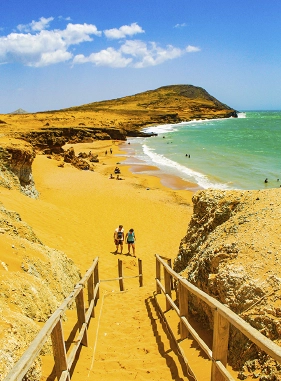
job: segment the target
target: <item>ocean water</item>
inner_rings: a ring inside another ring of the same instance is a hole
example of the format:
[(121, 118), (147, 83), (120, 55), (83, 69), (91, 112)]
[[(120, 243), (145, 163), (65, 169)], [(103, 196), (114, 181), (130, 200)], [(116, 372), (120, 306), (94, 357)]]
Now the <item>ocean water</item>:
[[(164, 174), (175, 175), (193, 184), (197, 184), (199, 188), (234, 189), (263, 189), (280, 187), (281, 183), (281, 111), (247, 111), (240, 114), (238, 118), (234, 118), (204, 121), (195, 121), (171, 125), (153, 126), (144, 131), (158, 133), (156, 137), (142, 138), (130, 138), (122, 147), (126, 152), (126, 164), (132, 165), (143, 164), (159, 167), (158, 174)], [(268, 182), (264, 183), (267, 177)]]

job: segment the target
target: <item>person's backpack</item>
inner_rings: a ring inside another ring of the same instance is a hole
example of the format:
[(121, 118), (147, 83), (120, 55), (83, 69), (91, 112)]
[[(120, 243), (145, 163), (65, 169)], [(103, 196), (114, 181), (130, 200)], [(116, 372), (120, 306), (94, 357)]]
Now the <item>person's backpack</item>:
[(118, 231), (117, 233), (117, 237), (119, 240), (123, 238), (123, 232), (122, 231)]

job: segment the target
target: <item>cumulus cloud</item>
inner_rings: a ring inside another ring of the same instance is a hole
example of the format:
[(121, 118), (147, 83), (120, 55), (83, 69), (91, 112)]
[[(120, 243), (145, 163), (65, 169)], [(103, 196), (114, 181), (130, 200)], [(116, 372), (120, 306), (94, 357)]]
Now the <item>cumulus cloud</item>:
[[(155, 42), (147, 42), (135, 39), (130, 39), (133, 35), (145, 33), (141, 26), (136, 23), (128, 25), (124, 25), (119, 28), (107, 29), (102, 32), (98, 30), (96, 26), (92, 24), (80, 24), (68, 23), (64, 29), (57, 29), (49, 30), (50, 23), (55, 19), (52, 17), (46, 18), (42, 17), (38, 20), (25, 25), (18, 25), (18, 33), (14, 32), (4, 36), (0, 36), (0, 64), (7, 64), (13, 62), (18, 62), (28, 66), (41, 67), (64, 62), (71, 62), (74, 64), (80, 64), (91, 63), (97, 66), (104, 66), (118, 68), (130, 67), (137, 68), (141, 68), (158, 65), (168, 60), (176, 59), (188, 53), (192, 53), (200, 51), (199, 47), (189, 45), (183, 49), (169, 45), (162, 47)], [(117, 39), (123, 41), (112, 41), (111, 46), (92, 53), (87, 56), (80, 52), (74, 56), (72, 48), (86, 42), (92, 43), (95, 37), (105, 37), (111, 40)], [(62, 16), (58, 18), (62, 21)]]
[(12, 33), (6, 36), (0, 38), (0, 62), (20, 62), (28, 66), (33, 66), (38, 67), (67, 61), (72, 58), (72, 53), (68, 51), (70, 46), (93, 40), (92, 35), (100, 36), (102, 34), (97, 29), (95, 25), (87, 24), (72, 24), (70, 22), (64, 30), (55, 29), (50, 31), (48, 30), (42, 30), (34, 34), (30, 33)]
[(110, 39), (120, 39), (124, 38), (128, 36), (132, 36), (139, 33), (144, 33), (145, 31), (136, 23), (132, 23), (131, 25), (127, 25), (121, 26), (118, 30), (117, 28), (109, 29), (104, 31), (105, 36)]
[(190, 53), (197, 52), (201, 51), (202, 50), (198, 47), (190, 45), (189, 44), (186, 48), (186, 52)]
[(96, 66), (121, 67), (125, 67), (129, 65), (132, 61), (132, 58), (127, 58), (123, 56), (121, 51), (118, 51), (111, 47), (106, 49), (99, 52), (90, 54), (87, 58), (83, 55), (78, 55), (74, 57), (73, 62), (74, 64), (83, 63), (89, 62), (95, 64)]
[(73, 64), (81, 64), (90, 62), (98, 66), (123, 67), (128, 67), (141, 68), (158, 65), (168, 60), (171, 60), (179, 57), (187, 53), (198, 51), (201, 49), (195, 47), (189, 46), (184, 49), (180, 49), (170, 45), (163, 48), (159, 46), (154, 42), (146, 43), (139, 40), (127, 40), (122, 44), (118, 50), (111, 48), (94, 53), (87, 57), (83, 55), (76, 55), (73, 60)]
[(47, 18), (41, 17), (38, 22), (33, 20), (31, 23), (27, 24), (19, 24), (17, 27), (18, 30), (22, 32), (36, 31), (40, 31), (48, 28), (50, 23), (50, 22), (54, 20), (54, 18), (52, 17)]

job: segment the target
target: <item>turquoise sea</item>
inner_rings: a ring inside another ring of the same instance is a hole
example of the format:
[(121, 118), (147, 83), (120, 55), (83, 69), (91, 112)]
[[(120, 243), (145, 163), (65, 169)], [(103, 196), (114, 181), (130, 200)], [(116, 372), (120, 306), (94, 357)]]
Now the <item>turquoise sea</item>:
[[(239, 118), (231, 118), (227, 119), (194, 121), (173, 125), (152, 126), (144, 131), (158, 133), (156, 137), (142, 138), (130, 138), (122, 147), (126, 152), (126, 164), (133, 165), (145, 164), (151, 166), (159, 167), (158, 175), (164, 174), (175, 175), (191, 183), (197, 184), (199, 188), (236, 189), (263, 189), (280, 187), (281, 183), (281, 111), (246, 111), (239, 114)], [(267, 177), (268, 182), (264, 183)]]

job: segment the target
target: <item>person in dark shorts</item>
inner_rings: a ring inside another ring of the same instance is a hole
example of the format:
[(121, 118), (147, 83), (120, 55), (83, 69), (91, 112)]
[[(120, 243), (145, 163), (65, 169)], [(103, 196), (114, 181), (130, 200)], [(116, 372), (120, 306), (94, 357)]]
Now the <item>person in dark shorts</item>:
[(135, 255), (135, 244), (136, 238), (135, 234), (134, 229), (131, 228), (128, 233), (127, 233), (125, 238), (128, 245), (128, 254), (130, 254), (130, 251), (132, 247), (133, 255), (134, 257)]
[(123, 248), (124, 236), (124, 232), (123, 225), (119, 225), (119, 227), (115, 229), (114, 234), (114, 242), (116, 246), (116, 250), (115, 253), (118, 253), (118, 248), (120, 245), (121, 253), (122, 255)]

